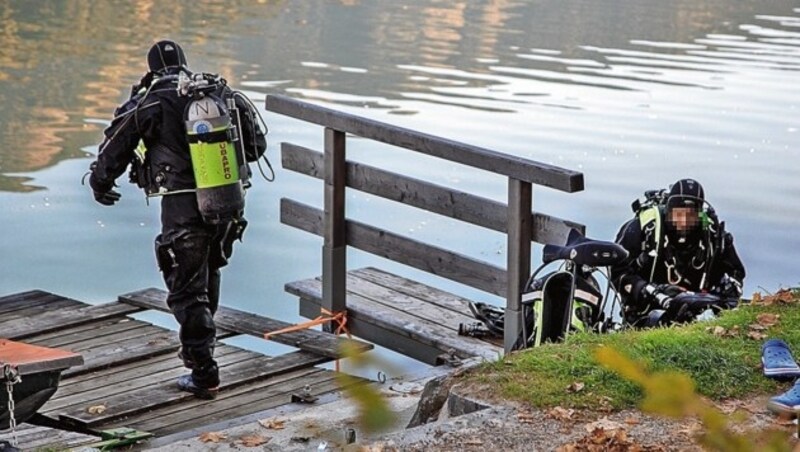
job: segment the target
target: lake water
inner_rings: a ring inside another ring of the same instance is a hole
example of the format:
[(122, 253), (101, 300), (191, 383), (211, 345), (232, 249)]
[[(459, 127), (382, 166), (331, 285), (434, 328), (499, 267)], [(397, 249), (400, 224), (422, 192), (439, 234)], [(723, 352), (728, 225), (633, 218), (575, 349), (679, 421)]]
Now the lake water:
[[(192, 69), (221, 73), (263, 108), (265, 95), (276, 92), (352, 113), (584, 172), (586, 191), (570, 195), (545, 188), (534, 188), (534, 209), (586, 224), (589, 236), (612, 240), (619, 226), (631, 216), (630, 202), (645, 190), (663, 187), (685, 176), (698, 179), (730, 231), (748, 271), (745, 293), (800, 284), (796, 253), (800, 250), (800, 234), (792, 231), (800, 217), (798, 141), (800, 137), (800, 4), (796, 1), (583, 0), (371, 1), (202, 1), (162, 3), (150, 1), (11, 1), (0, 3), (0, 295), (38, 288), (92, 303), (112, 301), (120, 294), (146, 287), (164, 287), (154, 262), (152, 241), (158, 230), (158, 208), (121, 177), (122, 200), (113, 209), (99, 206), (80, 182), (114, 109), (145, 70), (145, 53), (155, 40), (168, 37), (182, 43)], [(320, 239), (279, 223), (279, 198), (290, 197), (321, 207), (321, 182), (280, 169), (279, 142), (288, 141), (321, 150), (322, 128), (265, 112), (270, 129), (268, 153), (278, 174), (274, 184), (258, 180), (248, 196), (249, 230), (223, 275), (223, 304), (293, 322), (298, 320), (296, 299), (283, 292), (284, 283), (320, 274)], [(504, 236), (349, 191), (348, 216), (503, 266), (506, 256)], [(348, 157), (504, 202), (505, 178), (358, 139), (349, 139)], [(373, 264), (467, 295), (497, 302), (494, 298), (355, 251), (349, 253), (350, 268)], [(382, 351), (382, 355), (402, 369), (415, 368), (412, 362)], [(243, 338), (240, 345), (270, 351), (283, 348)], [(142, 317), (171, 328), (175, 322), (167, 315), (148, 314)]]

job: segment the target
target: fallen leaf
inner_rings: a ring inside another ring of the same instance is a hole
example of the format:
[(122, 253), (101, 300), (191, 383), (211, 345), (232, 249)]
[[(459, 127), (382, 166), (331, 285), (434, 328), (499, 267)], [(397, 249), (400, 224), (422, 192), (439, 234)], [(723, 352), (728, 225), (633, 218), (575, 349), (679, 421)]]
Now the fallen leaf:
[(752, 331), (747, 334), (748, 338), (759, 341), (766, 339), (768, 336), (765, 334), (760, 332)]
[(256, 447), (269, 442), (271, 438), (267, 437), (263, 437), (259, 435), (248, 435), (240, 438), (239, 443), (246, 447)]
[(464, 442), (464, 444), (469, 445), (474, 445), (479, 446), (484, 444), (484, 443), (481, 439), (475, 438), (470, 438)]
[(759, 302), (765, 305), (770, 305), (778, 303), (788, 304), (798, 302), (795, 299), (793, 292), (789, 289), (779, 289), (775, 294), (769, 295), (763, 297), (759, 297)]
[(563, 421), (567, 421), (571, 419), (574, 413), (574, 409), (566, 409), (562, 407), (558, 406), (548, 411), (548, 416), (555, 419)]
[(755, 304), (762, 303), (762, 296), (760, 292), (754, 292), (751, 299), (751, 303)]
[(776, 314), (766, 313), (762, 313), (757, 316), (757, 320), (758, 324), (763, 326), (768, 327), (776, 325), (779, 321), (780, 316)]
[(752, 324), (748, 326), (748, 329), (751, 331), (766, 331), (768, 328), (769, 327), (758, 324)]
[(258, 423), (265, 428), (269, 429), (280, 430), (285, 428), (285, 421), (276, 419), (265, 419), (263, 420), (259, 420)]
[(623, 429), (624, 431), (624, 427), (622, 424), (609, 420), (606, 416), (600, 419), (585, 426), (586, 431), (590, 433), (597, 429), (607, 430), (610, 431), (614, 430)]
[(640, 423), (640, 420), (632, 417), (628, 417), (630, 418), (626, 418), (624, 422), (629, 425), (636, 425)]
[(97, 415), (103, 414), (107, 409), (107, 407), (103, 404), (99, 404), (101, 405), (94, 405), (87, 408), (87, 412), (90, 414)]
[(218, 432), (204, 432), (199, 435), (200, 441), (205, 443), (208, 442), (217, 443), (227, 439), (227, 437), (224, 433)]
[(585, 386), (585, 384), (581, 382), (573, 382), (572, 384), (567, 387), (567, 391), (570, 392), (575, 392), (575, 393), (579, 392), (583, 390)]

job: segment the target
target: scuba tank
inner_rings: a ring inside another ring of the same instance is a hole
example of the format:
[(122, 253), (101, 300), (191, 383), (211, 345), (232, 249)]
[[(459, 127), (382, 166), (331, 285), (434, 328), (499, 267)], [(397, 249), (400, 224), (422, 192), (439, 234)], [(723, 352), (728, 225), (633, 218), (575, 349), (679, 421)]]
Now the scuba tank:
[(238, 114), (232, 119), (231, 111), (226, 104), (216, 93), (226, 83), (220, 78), (211, 78), (207, 74), (188, 75), (181, 73), (178, 90), (182, 95), (190, 95), (192, 99), (185, 108), (184, 117), (192, 165), (197, 188), (196, 193), (199, 210), (205, 222), (211, 224), (224, 223), (242, 218), (244, 207), (244, 189), (249, 173), (241, 149), (233, 144), (239, 142), (237, 128), (232, 121), (238, 122)]

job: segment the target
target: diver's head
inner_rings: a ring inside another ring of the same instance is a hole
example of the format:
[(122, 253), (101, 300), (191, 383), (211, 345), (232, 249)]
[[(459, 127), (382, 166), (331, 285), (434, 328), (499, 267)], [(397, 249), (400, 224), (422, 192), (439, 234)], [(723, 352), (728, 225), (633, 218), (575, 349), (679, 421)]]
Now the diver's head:
[(169, 40), (162, 40), (153, 45), (150, 49), (147, 55), (148, 65), (150, 72), (160, 75), (164, 75), (170, 73), (174, 73), (182, 67), (187, 66), (186, 57), (181, 47), (175, 41)]
[(671, 243), (679, 246), (699, 243), (702, 231), (702, 223), (701, 214), (705, 202), (703, 189), (699, 182), (692, 179), (681, 179), (671, 186), (666, 203), (666, 216), (667, 224), (666, 231)]

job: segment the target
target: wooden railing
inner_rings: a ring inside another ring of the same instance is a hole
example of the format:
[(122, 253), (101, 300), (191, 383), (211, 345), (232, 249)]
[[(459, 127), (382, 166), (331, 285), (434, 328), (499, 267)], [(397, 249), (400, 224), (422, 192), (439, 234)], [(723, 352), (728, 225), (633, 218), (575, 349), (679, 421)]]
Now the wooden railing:
[[(504, 345), (506, 351), (510, 350), (521, 329), (521, 295), (531, 270), (531, 242), (564, 244), (570, 227), (586, 232), (580, 224), (532, 211), (532, 184), (541, 185), (570, 193), (584, 190), (582, 173), (419, 132), (319, 106), (285, 96), (269, 95), (266, 100), (267, 110), (324, 127), (324, 154), (290, 143), (281, 143), (282, 164), (284, 168), (324, 180), (324, 211), (287, 198), (281, 199), (281, 222), (324, 237), (322, 256), (323, 307), (333, 312), (346, 310), (346, 246), (350, 246), (506, 298)], [(506, 269), (365, 224), (347, 219), (345, 215), (345, 191), (347, 187), (507, 234), (508, 253)], [(495, 201), (366, 165), (346, 160), (346, 133), (485, 170), (508, 178), (508, 205)]]

